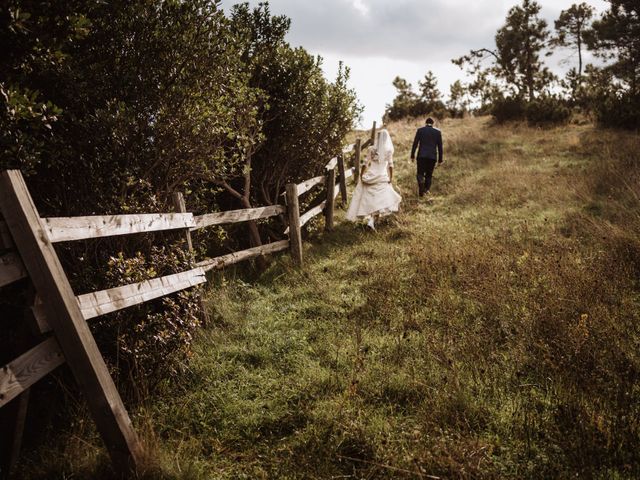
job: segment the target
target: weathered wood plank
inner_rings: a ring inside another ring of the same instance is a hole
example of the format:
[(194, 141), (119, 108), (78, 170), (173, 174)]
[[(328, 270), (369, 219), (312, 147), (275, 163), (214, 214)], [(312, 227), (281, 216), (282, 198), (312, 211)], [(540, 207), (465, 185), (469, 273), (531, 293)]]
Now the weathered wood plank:
[(36, 290), (43, 298), (47, 312), (47, 319), (54, 331), (56, 338), (88, 404), (93, 418), (111, 456), (114, 468), (123, 475), (129, 474), (142, 463), (142, 447), (134, 430), (129, 416), (79, 307), (75, 296), (53, 246), (49, 240), (46, 228), (36, 209), (20, 171), (10, 170), (0, 174), (0, 208), (9, 230)]
[(216, 225), (244, 222), (272, 217), (284, 213), (287, 209), (281, 205), (270, 206), (250, 209), (245, 209), (222, 212), (207, 214), (195, 217), (195, 226), (190, 230), (195, 230)]
[(300, 211), (298, 198), (299, 196), (298, 186), (292, 183), (286, 185), (287, 204), (288, 206), (289, 233), (291, 252), (292, 257), (297, 265), (302, 266), (303, 262), (303, 258), (302, 241), (300, 219)]
[(201, 267), (192, 270), (119, 287), (78, 296), (77, 301), (83, 316), (86, 320), (113, 312), (174, 293), (206, 282), (205, 272)]
[(42, 220), (49, 239), (52, 243), (131, 234), (189, 228), (195, 226), (193, 214), (189, 213), (163, 213), (161, 214), (147, 214), (102, 216), (68, 217), (46, 218)]
[(300, 221), (300, 226), (303, 226), (316, 216), (321, 214), (327, 204), (326, 200), (321, 203), (308, 211), (302, 215), (301, 214)]
[(342, 153), (346, 155), (347, 154), (351, 153), (354, 149), (355, 148), (355, 144), (352, 144), (345, 146), (342, 151)]
[(297, 185), (298, 196), (300, 196), (307, 192), (317, 185), (324, 183), (325, 179), (325, 176), (318, 176), (301, 183)]
[(11, 252), (4, 255), (0, 256), (0, 287), (7, 285), (27, 277), (28, 274), (21, 259), (17, 253)]
[(5, 366), (0, 371), (0, 407), (1, 407), (19, 395), (39, 380), (64, 363), (65, 360), (59, 345), (56, 339), (52, 337), (29, 350)]
[[(187, 213), (185, 199), (184, 201), (184, 196), (182, 192), (174, 192), (172, 195), (172, 199), (176, 212), (181, 213)], [(187, 244), (189, 250), (193, 250), (193, 246), (192, 241), (190, 230), (185, 230), (185, 237)]]
[(14, 243), (11, 236), (5, 221), (0, 219), (0, 249), (10, 249), (14, 247)]
[(325, 169), (328, 170), (334, 170), (338, 163), (338, 159), (339, 158), (335, 157), (334, 158), (330, 160), (330, 162), (326, 164)]
[(198, 263), (198, 266), (202, 268), (206, 271), (210, 271), (216, 269), (221, 269), (229, 265), (235, 264), (253, 258), (263, 255), (274, 253), (285, 250), (289, 248), (289, 240), (284, 240), (253, 248), (206, 260)]
[(355, 167), (349, 168), (351, 169), (346, 170), (345, 175), (345, 179), (349, 179), (349, 178), (354, 176), (355, 174)]

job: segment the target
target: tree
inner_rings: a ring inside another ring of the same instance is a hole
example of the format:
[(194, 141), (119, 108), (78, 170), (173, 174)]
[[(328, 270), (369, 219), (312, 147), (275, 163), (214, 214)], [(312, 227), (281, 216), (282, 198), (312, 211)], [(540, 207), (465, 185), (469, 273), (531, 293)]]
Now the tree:
[(450, 114), (455, 117), (463, 116), (466, 111), (467, 113), (469, 106), (469, 102), (467, 97), (468, 93), (468, 90), (459, 79), (450, 86), (449, 98), (447, 105)]
[[(609, 63), (599, 72), (593, 71), (588, 81), (597, 86), (596, 91), (601, 91), (598, 96), (590, 97), (589, 100), (597, 114), (598, 120), (605, 125), (635, 129), (640, 127), (640, 46), (640, 6), (636, 0), (609, 0), (610, 7), (602, 16), (593, 23), (593, 28), (587, 38), (588, 47)], [(608, 80), (608, 85), (603, 83)]]
[(562, 11), (559, 17), (555, 22), (556, 35), (552, 41), (553, 45), (570, 48), (575, 50), (578, 56), (578, 69), (570, 71), (567, 77), (572, 91), (572, 95), (575, 100), (577, 90), (580, 88), (582, 82), (583, 66), (583, 47), (585, 44), (585, 36), (588, 32), (591, 20), (594, 14), (594, 8), (584, 2), (580, 4), (573, 4), (569, 9)]
[(267, 4), (262, 4), (252, 9), (246, 3), (233, 7), (230, 24), (244, 45), (241, 58), (250, 74), (250, 85), (263, 93), (265, 101), (260, 107), (259, 116), (262, 126), (263, 138), (252, 156), (251, 164), (244, 167), (244, 194), (252, 203), (275, 204), (281, 201), (280, 195), (286, 182), (297, 182), (316, 175), (323, 165), (340, 150), (344, 136), (351, 130), (360, 112), (354, 92), (348, 86), (349, 70), (342, 65), (334, 82), (326, 81), (322, 69), (322, 59), (312, 55), (302, 48), (293, 48), (284, 40), (290, 24), (286, 17), (272, 15)]
[(395, 120), (418, 115), (419, 105), (419, 97), (413, 90), (412, 85), (406, 80), (398, 76), (393, 80), (392, 85), (396, 88), (397, 93), (391, 105), (387, 105), (385, 113), (385, 120)]
[(499, 98), (504, 98), (506, 90), (511, 96), (530, 102), (547, 89), (554, 77), (542, 62), (541, 57), (550, 35), (547, 23), (539, 17), (540, 5), (533, 0), (523, 0), (522, 5), (510, 8), (505, 23), (497, 32), (495, 38), (495, 49), (485, 48), (471, 50), (470, 53), (452, 61), (461, 68), (466, 68), (467, 73), (475, 77), (474, 81), (469, 85), (470, 94), (479, 99), (485, 107)]
[(507, 83), (515, 87), (518, 95), (531, 101), (550, 84), (553, 76), (540, 60), (540, 56), (548, 41), (550, 34), (546, 21), (539, 17), (541, 6), (534, 0), (523, 0), (522, 5), (511, 8), (507, 16), (505, 25), (498, 30), (496, 37), (497, 60), (499, 67), (499, 73)]
[(609, 10), (604, 13), (601, 18), (593, 22), (593, 33), (588, 37), (589, 48), (602, 58), (614, 61), (606, 68), (627, 86), (631, 96), (637, 96), (640, 92), (640, 42), (640, 6), (636, 0), (608, 0), (610, 4)]
[(419, 82), (419, 88), (421, 95), (421, 100), (424, 102), (427, 109), (431, 108), (439, 102), (441, 102), (442, 95), (438, 88), (438, 83), (436, 78), (432, 71), (428, 71), (423, 80)]

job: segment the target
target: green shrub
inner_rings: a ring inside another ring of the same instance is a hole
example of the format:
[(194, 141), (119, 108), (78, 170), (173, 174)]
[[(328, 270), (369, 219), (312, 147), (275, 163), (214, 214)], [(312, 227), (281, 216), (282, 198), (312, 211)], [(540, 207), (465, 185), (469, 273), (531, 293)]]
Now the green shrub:
[(518, 97), (504, 97), (495, 100), (491, 112), (496, 121), (500, 123), (511, 121), (527, 120), (530, 125), (557, 124), (567, 122), (571, 116), (571, 111), (561, 99), (553, 96), (542, 96), (530, 102)]
[(564, 101), (556, 97), (550, 96), (545, 96), (539, 98), (534, 101), (527, 104), (526, 109), (526, 118), (531, 125), (552, 124), (558, 124), (565, 123), (570, 119), (572, 114), (571, 109), (567, 107)]
[(491, 108), (491, 113), (496, 121), (500, 123), (517, 120), (522, 120), (526, 118), (526, 104), (523, 99), (516, 97), (505, 97), (494, 100), (492, 110)]
[(611, 95), (604, 98), (596, 99), (595, 104), (595, 109), (597, 120), (601, 125), (610, 127), (636, 130), (640, 128), (640, 96), (631, 96), (631, 95), (617, 96)]

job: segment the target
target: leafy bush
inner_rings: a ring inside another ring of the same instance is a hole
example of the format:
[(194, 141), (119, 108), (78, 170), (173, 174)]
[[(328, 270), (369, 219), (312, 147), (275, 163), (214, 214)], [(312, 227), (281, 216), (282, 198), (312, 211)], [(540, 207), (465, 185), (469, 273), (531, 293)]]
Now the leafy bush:
[(515, 97), (504, 97), (494, 100), (491, 113), (498, 123), (503, 123), (508, 121), (521, 120), (526, 119), (526, 104), (523, 99)]
[(495, 100), (491, 112), (497, 122), (502, 123), (510, 121), (527, 120), (531, 125), (554, 124), (562, 123), (568, 121), (571, 116), (571, 111), (564, 103), (561, 99), (550, 96), (542, 96), (530, 102), (518, 97), (503, 97)]
[(611, 95), (598, 99), (594, 102), (596, 115), (598, 122), (604, 126), (634, 130), (640, 129), (640, 97), (635, 97), (627, 94), (622, 96)]
[(538, 98), (526, 106), (526, 116), (529, 123), (533, 125), (566, 123), (571, 117), (572, 113), (570, 108), (568, 108), (562, 100), (556, 97), (548, 96)]

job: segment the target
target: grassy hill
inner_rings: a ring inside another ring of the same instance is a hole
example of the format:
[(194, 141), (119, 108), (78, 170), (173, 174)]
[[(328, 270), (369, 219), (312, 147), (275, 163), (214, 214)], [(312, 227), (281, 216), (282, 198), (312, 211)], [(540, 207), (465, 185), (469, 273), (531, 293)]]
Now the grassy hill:
[[(136, 415), (136, 422), (148, 435), (162, 478), (320, 478), (514, 478), (638, 478), (640, 471), (640, 177), (640, 137), (579, 124), (540, 131), (523, 126), (493, 126), (487, 118), (445, 121), (444, 125), (446, 164), (435, 171), (434, 202), (419, 201), (415, 193), (414, 167), (407, 157), (417, 123), (403, 122), (388, 126), (395, 143), (398, 186), (404, 197), (402, 214), (382, 224), (376, 234), (340, 221), (332, 234), (314, 233), (305, 245), (307, 267), (297, 271), (284, 256), (254, 282), (246, 283), (227, 271), (210, 295), (211, 323), (201, 336), (187, 373)], [(95, 475), (104, 453), (84, 444), (100, 440), (78, 434), (78, 427), (66, 436), (66, 452), (44, 453), (31, 468), (34, 478), (62, 468), (80, 477)]]

